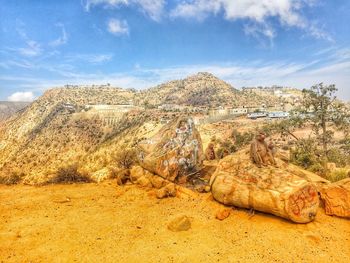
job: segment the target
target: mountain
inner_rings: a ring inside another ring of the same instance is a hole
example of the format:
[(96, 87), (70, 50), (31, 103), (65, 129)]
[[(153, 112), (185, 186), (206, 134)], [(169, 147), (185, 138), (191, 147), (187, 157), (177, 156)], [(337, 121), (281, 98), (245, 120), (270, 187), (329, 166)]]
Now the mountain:
[(257, 94), (252, 95), (238, 90), (233, 87), (229, 84), (209, 73), (201, 72), (195, 75), (191, 76), (184, 79), (171, 81), (146, 90), (140, 92), (140, 101), (142, 100), (144, 104), (155, 106), (165, 104), (172, 104), (192, 106), (218, 107), (219, 106), (231, 106), (235, 107), (251, 105), (259, 105), (265, 102), (266, 98)]
[(14, 102), (4, 101), (0, 101), (0, 122), (4, 121), (12, 115), (19, 111), (24, 109), (24, 108), (30, 104), (29, 102)]
[(117, 88), (103, 87), (89, 88), (71, 87), (69, 88), (56, 88), (48, 91), (41, 97), (22, 111), (14, 115), (0, 126), (0, 172), (7, 173), (14, 171), (23, 173), (27, 175), (33, 174), (37, 175), (54, 171), (62, 165), (80, 160), (82, 156), (84, 156), (95, 147), (101, 143), (111, 134), (115, 133), (120, 129), (129, 124), (121, 118), (123, 114), (115, 113), (114, 118), (121, 116), (118, 125), (110, 126), (105, 123), (103, 118), (99, 118), (99, 112), (85, 111), (86, 105), (105, 104), (115, 105), (118, 104), (128, 104), (134, 95), (134, 92)]
[(150, 105), (157, 106), (164, 104), (172, 104), (209, 107), (222, 106), (238, 106), (264, 102), (265, 98), (258, 95), (250, 95), (235, 89), (230, 85), (208, 73), (199, 73), (182, 80), (172, 81), (146, 90), (140, 91), (102, 86), (89, 87), (69, 86), (48, 90), (41, 97), (0, 124), (0, 177), (12, 174), (20, 174), (29, 183), (38, 183), (43, 182), (62, 167), (78, 163), (80, 167), (89, 173), (93, 173), (109, 165), (114, 165), (115, 161), (114, 156), (128, 147), (132, 147), (141, 139), (149, 136), (162, 126), (160, 120), (164, 118), (173, 118), (177, 113), (168, 113), (153, 109), (144, 110), (142, 106)]

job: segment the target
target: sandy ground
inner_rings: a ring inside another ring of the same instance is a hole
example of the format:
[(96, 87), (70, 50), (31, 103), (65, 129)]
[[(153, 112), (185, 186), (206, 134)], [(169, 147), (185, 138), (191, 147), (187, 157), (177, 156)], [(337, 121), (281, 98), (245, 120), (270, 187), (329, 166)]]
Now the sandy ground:
[[(349, 262), (350, 254), (350, 220), (327, 216), (321, 208), (315, 221), (306, 225), (294, 224), (274, 216), (258, 213), (250, 217), (246, 210), (233, 210), (228, 218), (222, 221), (215, 219), (215, 214), (221, 206), (212, 200), (210, 194), (203, 194), (198, 197), (179, 197), (157, 200), (151, 192), (133, 185), (120, 187), (112, 180), (101, 184), (65, 185), (56, 185), (40, 187), (22, 186), (0, 186), (0, 262), (214, 262)], [(166, 228), (170, 220), (180, 215), (186, 215), (191, 218), (192, 226), (190, 230), (181, 232), (172, 232)]]

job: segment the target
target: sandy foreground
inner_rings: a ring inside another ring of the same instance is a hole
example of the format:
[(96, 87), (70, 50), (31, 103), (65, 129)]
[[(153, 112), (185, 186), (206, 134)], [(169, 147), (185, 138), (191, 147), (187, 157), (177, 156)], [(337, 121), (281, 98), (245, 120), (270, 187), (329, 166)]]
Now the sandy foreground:
[[(349, 262), (350, 254), (350, 220), (325, 215), (323, 209), (320, 209), (315, 221), (304, 225), (292, 223), (277, 217), (260, 213), (250, 216), (246, 210), (234, 209), (228, 218), (222, 221), (215, 219), (216, 212), (224, 207), (213, 201), (210, 194), (202, 194), (197, 197), (184, 196), (159, 200), (154, 196), (153, 192), (133, 185), (118, 187), (115, 181), (110, 181), (100, 184), (55, 185), (40, 187), (22, 186), (0, 186), (0, 262)], [(170, 221), (180, 215), (186, 215), (191, 218), (192, 226), (189, 231), (172, 232), (166, 227)]]

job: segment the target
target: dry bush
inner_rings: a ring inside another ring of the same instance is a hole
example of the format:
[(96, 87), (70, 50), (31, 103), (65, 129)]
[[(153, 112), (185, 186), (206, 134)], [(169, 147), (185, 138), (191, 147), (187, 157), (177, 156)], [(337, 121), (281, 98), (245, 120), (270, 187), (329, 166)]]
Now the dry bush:
[(78, 165), (77, 164), (73, 164), (71, 165), (70, 165), (59, 168), (56, 174), (53, 178), (49, 180), (49, 183), (58, 184), (83, 183), (88, 183), (92, 182), (92, 179), (85, 173), (80, 172), (78, 169)]
[(138, 163), (137, 152), (138, 151), (134, 148), (124, 148), (126, 149), (122, 149), (116, 153), (113, 157), (113, 159), (119, 167), (126, 169), (129, 169), (134, 165)]
[(14, 172), (10, 172), (10, 173), (4, 176), (0, 176), (0, 184), (11, 185), (17, 184), (23, 179), (21, 178), (25, 175), (22, 173)]

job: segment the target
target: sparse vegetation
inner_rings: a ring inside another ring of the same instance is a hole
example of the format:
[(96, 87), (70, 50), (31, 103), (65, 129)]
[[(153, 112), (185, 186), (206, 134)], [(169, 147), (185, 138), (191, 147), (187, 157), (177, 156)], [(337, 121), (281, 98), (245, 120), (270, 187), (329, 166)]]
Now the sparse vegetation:
[(2, 176), (0, 176), (0, 184), (10, 185), (17, 184), (21, 181), (24, 174), (17, 172), (10, 172), (9, 174)]
[(81, 183), (88, 183), (92, 182), (92, 180), (87, 174), (83, 173), (78, 170), (78, 164), (73, 164), (59, 168), (55, 176), (49, 180), (49, 183), (58, 184), (62, 184)]
[(134, 148), (121, 148), (113, 157), (113, 159), (120, 168), (129, 169), (134, 165), (138, 163), (137, 152), (138, 151)]
[(345, 169), (337, 169), (328, 174), (326, 178), (332, 182), (336, 182), (342, 180), (346, 178), (349, 178), (349, 170)]
[(236, 130), (233, 130), (231, 137), (235, 140), (234, 146), (238, 149), (251, 143), (254, 137), (254, 133), (250, 132), (246, 132), (240, 133)]

